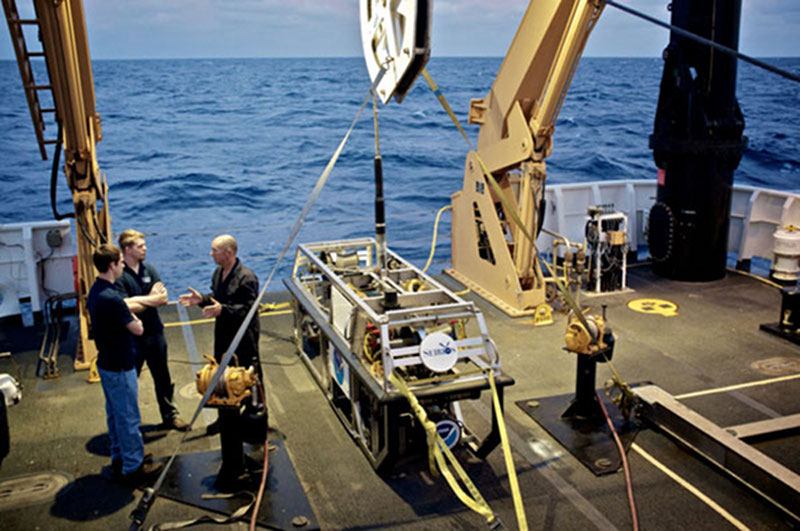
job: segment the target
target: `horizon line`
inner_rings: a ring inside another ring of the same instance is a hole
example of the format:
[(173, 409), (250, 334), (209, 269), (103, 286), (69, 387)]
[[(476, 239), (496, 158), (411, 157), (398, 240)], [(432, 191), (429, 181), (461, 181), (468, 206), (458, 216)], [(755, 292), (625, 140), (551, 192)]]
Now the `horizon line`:
[[(350, 56), (214, 56), (202, 57), (198, 56), (170, 57), (102, 57), (92, 58), (93, 61), (117, 60), (121, 61), (130, 60), (199, 60), (264, 59), (298, 60), (309, 59), (364, 59), (359, 54)], [(581, 59), (661, 59), (661, 54), (656, 55), (622, 56), (602, 55), (584, 55)], [(430, 59), (502, 59), (506, 56), (500, 55), (440, 55)], [(771, 55), (757, 57), (761, 59), (791, 59), (800, 58), (800, 55)], [(0, 61), (16, 61), (17, 59), (13, 57), (0, 57)]]

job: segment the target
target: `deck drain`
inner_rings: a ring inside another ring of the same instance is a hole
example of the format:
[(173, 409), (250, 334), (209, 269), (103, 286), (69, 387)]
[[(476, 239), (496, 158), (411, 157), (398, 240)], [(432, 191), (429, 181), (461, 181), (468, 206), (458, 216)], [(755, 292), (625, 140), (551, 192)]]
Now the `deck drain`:
[(780, 376), (800, 373), (800, 359), (783, 357), (775, 357), (754, 361), (749, 365), (751, 369), (765, 375), (772, 376)]
[(47, 472), (13, 477), (0, 482), (0, 511), (28, 506), (46, 502), (52, 500), (61, 489), (72, 482), (73, 478), (66, 474), (58, 472)]

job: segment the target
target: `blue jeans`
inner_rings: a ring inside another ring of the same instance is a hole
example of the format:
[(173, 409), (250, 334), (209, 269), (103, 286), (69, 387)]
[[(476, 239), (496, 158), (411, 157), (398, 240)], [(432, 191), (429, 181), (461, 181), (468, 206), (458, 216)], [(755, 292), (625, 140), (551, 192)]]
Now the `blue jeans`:
[(138, 403), (138, 381), (135, 369), (120, 372), (108, 371), (98, 368), (101, 379), (101, 383), (104, 394), (108, 429), (111, 447), (111, 455), (112, 461), (122, 459), (122, 474), (129, 474), (137, 470), (143, 461), (144, 449), (143, 440), (139, 429), (141, 421)]

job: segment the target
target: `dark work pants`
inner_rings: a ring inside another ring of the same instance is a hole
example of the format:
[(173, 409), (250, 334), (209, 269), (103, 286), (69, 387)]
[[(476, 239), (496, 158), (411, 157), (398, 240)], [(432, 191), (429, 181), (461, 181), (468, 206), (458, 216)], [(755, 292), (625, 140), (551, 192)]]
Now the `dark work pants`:
[(172, 382), (167, 361), (167, 345), (163, 332), (153, 335), (141, 336), (136, 339), (136, 365), (137, 375), (141, 374), (142, 366), (146, 361), (154, 382), (155, 392), (162, 421), (168, 424), (178, 415), (178, 411), (173, 401), (174, 386)]

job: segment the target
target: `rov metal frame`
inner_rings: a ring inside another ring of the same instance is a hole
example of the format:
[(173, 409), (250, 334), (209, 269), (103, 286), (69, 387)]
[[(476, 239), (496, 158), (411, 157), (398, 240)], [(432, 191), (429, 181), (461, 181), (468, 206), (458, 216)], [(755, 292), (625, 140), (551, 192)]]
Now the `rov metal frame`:
[[(386, 249), (388, 268), (384, 278), (376, 266), (377, 242), (371, 238), (303, 244), (298, 246), (291, 279), (284, 281), (294, 299), (295, 332), (298, 354), (328, 399), (337, 415), (375, 469), (385, 470), (400, 457), (426, 446), (423, 432), (416, 424), (405, 399), (389, 381), (389, 376), (396, 368), (427, 377), (408, 380), (412, 392), (429, 411), (446, 413), (457, 420), (462, 430), (462, 440), (477, 457), (485, 458), (500, 441), (497, 421), (493, 416), (491, 431), (480, 440), (465, 424), (458, 400), (479, 399), (482, 391), (490, 389), (488, 370), (494, 374), (502, 407), (504, 387), (514, 384), (513, 379), (502, 373), (496, 348), (489, 335), (483, 315), (472, 302), (464, 300), (390, 250)], [(428, 375), (420, 356), (418, 336), (397, 337), (397, 330), (422, 331), (459, 322), (463, 325), (464, 337), (457, 338), (458, 362), (449, 372)], [(375, 362), (368, 366), (362, 354), (368, 322), (379, 332), (381, 349)], [(396, 292), (398, 301), (387, 305), (385, 292)], [(375, 364), (384, 370), (374, 371)]]

